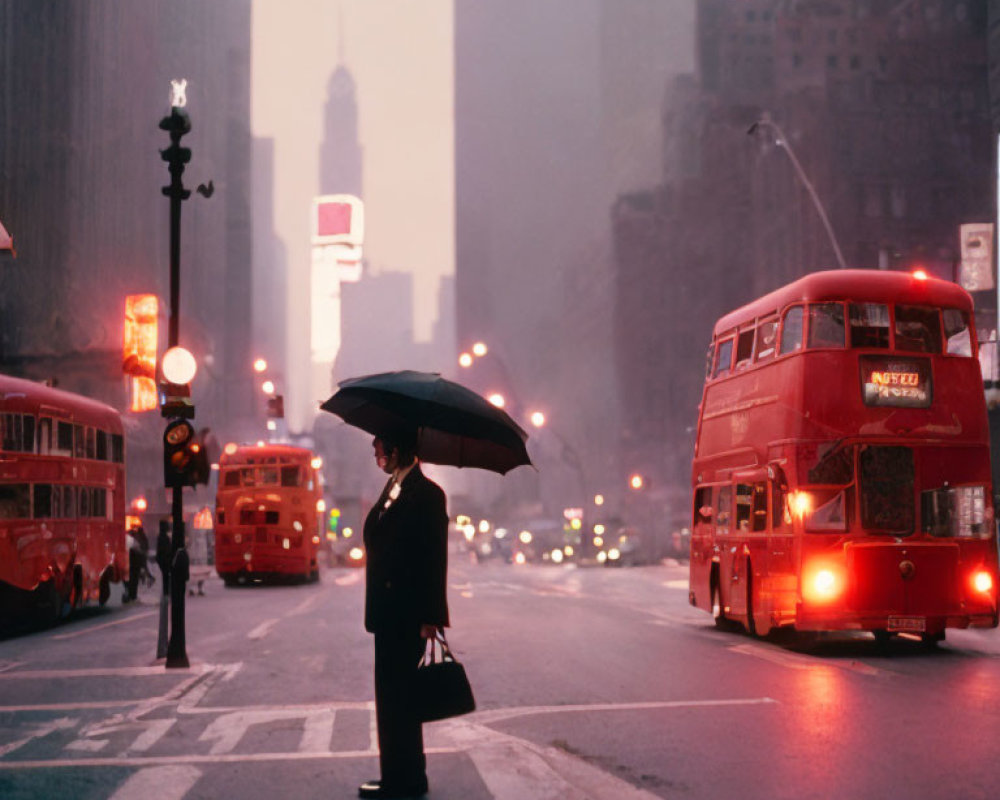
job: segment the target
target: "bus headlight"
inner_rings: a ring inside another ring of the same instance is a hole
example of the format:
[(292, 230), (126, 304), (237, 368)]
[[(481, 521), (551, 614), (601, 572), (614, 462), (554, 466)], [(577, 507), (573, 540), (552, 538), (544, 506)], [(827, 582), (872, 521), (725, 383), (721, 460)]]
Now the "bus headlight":
[(973, 585), (976, 591), (985, 594), (990, 592), (993, 587), (993, 579), (991, 573), (984, 571), (979, 571), (974, 574), (973, 581)]
[(357, 561), (361, 560), (363, 553), (362, 548), (354, 547), (349, 552), (349, 556), (352, 560)]

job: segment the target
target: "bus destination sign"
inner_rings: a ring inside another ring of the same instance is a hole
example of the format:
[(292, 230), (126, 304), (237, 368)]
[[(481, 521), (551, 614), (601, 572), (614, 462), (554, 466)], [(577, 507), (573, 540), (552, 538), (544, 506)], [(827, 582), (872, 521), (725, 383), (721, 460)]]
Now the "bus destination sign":
[(870, 406), (887, 406), (925, 408), (931, 405), (932, 387), (929, 360), (920, 358), (906, 358), (864, 355), (860, 357), (862, 392), (864, 404)]

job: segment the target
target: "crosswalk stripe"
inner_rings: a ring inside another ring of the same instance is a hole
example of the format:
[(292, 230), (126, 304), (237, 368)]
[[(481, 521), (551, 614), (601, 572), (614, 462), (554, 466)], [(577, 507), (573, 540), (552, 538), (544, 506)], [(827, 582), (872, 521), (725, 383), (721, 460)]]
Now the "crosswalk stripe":
[(151, 796), (161, 800), (182, 800), (202, 774), (197, 768), (186, 765), (155, 766), (140, 770), (129, 777), (108, 800), (148, 800)]

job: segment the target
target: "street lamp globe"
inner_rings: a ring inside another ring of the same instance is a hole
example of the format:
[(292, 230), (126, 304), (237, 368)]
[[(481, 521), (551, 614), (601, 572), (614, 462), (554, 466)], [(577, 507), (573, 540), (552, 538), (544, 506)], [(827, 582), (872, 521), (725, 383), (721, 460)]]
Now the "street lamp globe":
[(543, 427), (546, 422), (546, 418), (544, 413), (540, 411), (533, 411), (530, 416), (530, 421), (533, 426), (537, 428)]
[(267, 361), (263, 358), (257, 358), (253, 363), (253, 368), (255, 372), (260, 373), (264, 372), (267, 368)]
[(477, 357), (482, 357), (486, 355), (488, 351), (486, 344), (480, 341), (475, 343), (472, 347), (472, 353)]
[(503, 395), (499, 393), (491, 393), (487, 398), (490, 403), (499, 408), (504, 408), (505, 404), (505, 399)]
[(192, 381), (197, 371), (197, 365), (194, 357), (186, 348), (176, 346), (168, 349), (164, 354), (161, 365), (164, 378), (170, 383), (178, 385), (188, 384)]
[(262, 391), (267, 394), (273, 394), (275, 390), (275, 385), (272, 380), (267, 380), (262, 383)]
[(473, 362), (473, 358), (472, 355), (466, 352), (460, 354), (458, 359), (459, 365), (464, 368), (467, 368), (471, 366)]

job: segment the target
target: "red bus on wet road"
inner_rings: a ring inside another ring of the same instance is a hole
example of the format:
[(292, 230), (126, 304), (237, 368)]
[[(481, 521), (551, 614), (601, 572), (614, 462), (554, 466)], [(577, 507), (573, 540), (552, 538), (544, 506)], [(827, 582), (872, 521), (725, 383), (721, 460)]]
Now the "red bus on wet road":
[(307, 448), (276, 444), (242, 445), (228, 444), (221, 455), (216, 505), (215, 554), (216, 570), (227, 585), (259, 580), (316, 580), (319, 576), (317, 557), (320, 543), (320, 515), (323, 511), (318, 458)]
[(779, 625), (804, 630), (870, 630), (881, 641), (898, 632), (919, 635), (926, 643), (942, 640), (948, 627), (997, 627), (997, 555), (987, 419), (970, 296), (956, 284), (914, 273), (844, 270), (810, 274), (725, 316), (715, 324), (701, 405), (692, 475), (694, 493), (690, 569), (690, 603), (712, 613), (720, 626), (733, 621), (762, 636)]
[(124, 428), (118, 411), (94, 400), (19, 378), (0, 376), (0, 630), (50, 623), (70, 613), (77, 605), (93, 600), (103, 605), (109, 599), (111, 583), (125, 580), (128, 568), (125, 522)]

